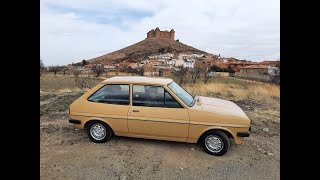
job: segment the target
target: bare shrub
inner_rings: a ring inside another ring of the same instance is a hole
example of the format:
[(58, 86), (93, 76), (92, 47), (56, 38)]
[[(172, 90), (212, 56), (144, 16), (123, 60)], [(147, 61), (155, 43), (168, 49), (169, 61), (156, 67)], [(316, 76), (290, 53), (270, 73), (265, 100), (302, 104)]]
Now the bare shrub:
[(198, 79), (202, 76), (200, 76), (201, 72), (201, 68), (197, 66), (194, 67), (194, 68), (189, 71), (189, 73), (191, 77), (192, 83), (195, 84), (197, 80)]
[(58, 66), (52, 66), (50, 67), (49, 68), (49, 72), (53, 72), (55, 76), (57, 73), (57, 72), (61, 71), (61, 68)]
[(66, 73), (68, 69), (67, 67), (64, 67), (61, 69), (63, 73), (63, 75), (66, 75)]
[(190, 69), (182, 67), (178, 70), (173, 72), (175, 73), (172, 74), (177, 77), (179, 81), (179, 85), (186, 83), (186, 77), (189, 70)]
[(206, 85), (211, 77), (210, 72), (209, 74), (210, 70), (209, 67), (203, 67), (202, 69), (204, 76), (204, 80), (203, 80)]
[(98, 64), (96, 64), (95, 66), (94, 64), (92, 71), (94, 72), (95, 76), (95, 77), (99, 77), (104, 71), (104, 67), (102, 65)]
[(270, 76), (270, 81), (272, 84), (276, 84), (280, 85), (280, 62), (279, 65), (278, 65), (271, 69)]
[(74, 69), (73, 71), (72, 69), (72, 74), (73, 74), (75, 78), (79, 78), (78, 77), (81, 73), (81, 71), (76, 69)]

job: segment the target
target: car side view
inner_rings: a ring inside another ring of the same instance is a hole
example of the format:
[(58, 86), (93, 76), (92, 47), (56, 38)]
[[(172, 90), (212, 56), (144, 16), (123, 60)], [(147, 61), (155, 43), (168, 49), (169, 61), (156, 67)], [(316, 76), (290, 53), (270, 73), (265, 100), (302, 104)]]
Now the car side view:
[(212, 155), (220, 156), (226, 153), (230, 146), (230, 138), (233, 138), (236, 144), (241, 144), (243, 141), (243, 137), (249, 137), (251, 130), (251, 121), (240, 107), (230, 101), (214, 98), (199, 96), (193, 96), (181, 87), (171, 79), (165, 78), (131, 77), (113, 77), (105, 80), (88, 91), (72, 103), (69, 108), (69, 113), (70, 117), (69, 122), (73, 124), (80, 129), (86, 129), (89, 137), (93, 142), (100, 143), (106, 142), (114, 135), (141, 138), (193, 143), (200, 143), (206, 152)]

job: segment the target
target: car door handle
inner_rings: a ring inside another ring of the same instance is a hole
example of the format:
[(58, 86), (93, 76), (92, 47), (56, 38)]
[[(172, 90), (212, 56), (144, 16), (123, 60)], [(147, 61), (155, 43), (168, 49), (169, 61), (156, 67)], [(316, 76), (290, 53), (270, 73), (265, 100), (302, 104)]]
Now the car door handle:
[(133, 110), (131, 111), (133, 112), (139, 112), (139, 110), (135, 109)]

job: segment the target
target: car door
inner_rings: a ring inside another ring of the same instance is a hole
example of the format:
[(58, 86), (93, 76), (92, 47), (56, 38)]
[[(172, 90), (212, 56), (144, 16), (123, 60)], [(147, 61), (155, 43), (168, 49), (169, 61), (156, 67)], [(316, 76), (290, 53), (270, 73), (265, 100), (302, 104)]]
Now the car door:
[(94, 117), (100, 118), (109, 124), (113, 130), (116, 135), (124, 135), (128, 133), (127, 120), (127, 114), (129, 109), (130, 103), (130, 88), (129, 84), (108, 84), (103, 86), (89, 97), (88, 98), (88, 103), (90, 104), (84, 107), (86, 108), (81, 111), (86, 113), (88, 115)]
[(166, 91), (164, 87), (159, 86), (143, 85), (133, 85), (132, 90), (132, 106), (130, 106), (128, 114), (128, 124), (129, 132), (131, 136), (136, 136), (146, 138), (150, 138), (170, 140), (181, 141), (185, 141), (188, 135), (189, 121), (188, 113), (186, 109), (170, 95), (170, 93)]

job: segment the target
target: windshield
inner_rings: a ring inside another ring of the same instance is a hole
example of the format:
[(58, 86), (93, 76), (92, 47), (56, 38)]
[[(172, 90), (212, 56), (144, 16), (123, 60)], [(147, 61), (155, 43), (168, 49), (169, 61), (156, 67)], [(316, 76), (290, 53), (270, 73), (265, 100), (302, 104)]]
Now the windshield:
[(191, 95), (181, 87), (173, 81), (169, 85), (168, 83), (168, 87), (172, 90), (174, 94), (178, 96), (184, 103), (190, 107), (192, 107), (194, 104), (194, 99), (192, 95)]

